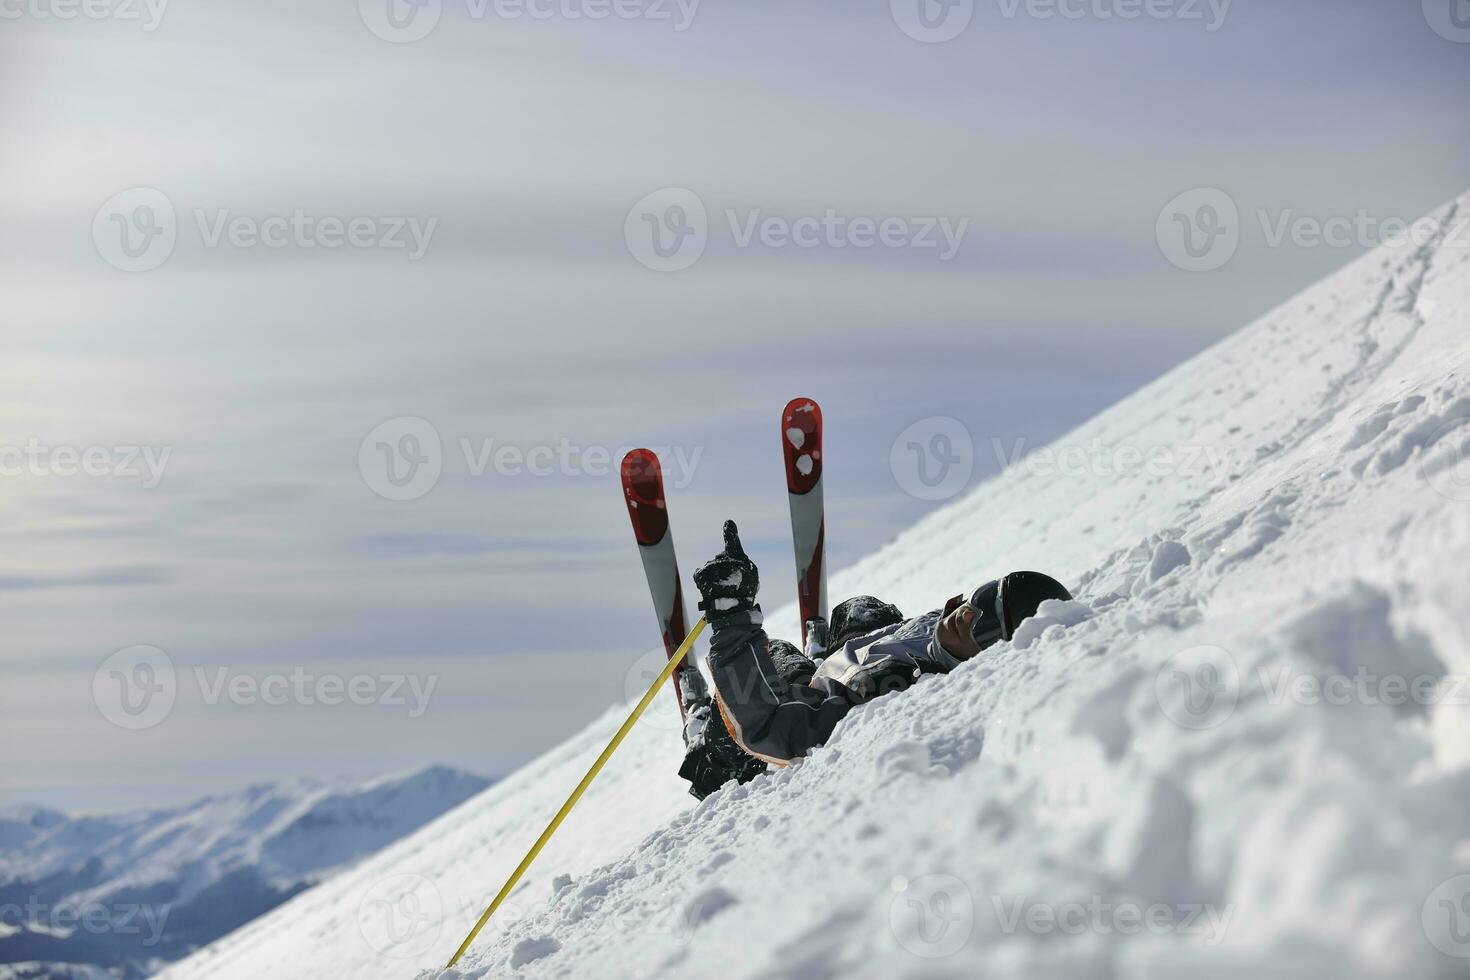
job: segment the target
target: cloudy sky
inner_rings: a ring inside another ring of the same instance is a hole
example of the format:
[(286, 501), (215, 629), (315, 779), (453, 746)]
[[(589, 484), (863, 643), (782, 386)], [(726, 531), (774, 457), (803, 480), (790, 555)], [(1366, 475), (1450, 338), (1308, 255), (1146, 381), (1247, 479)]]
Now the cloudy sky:
[[(794, 580), (777, 437), (779, 407), (796, 393), (818, 397), (826, 412), (829, 559), (840, 568), (927, 512), (905, 445), (945, 431), (977, 481), (998, 468), (997, 451), (1039, 446), (1292, 295), (1470, 184), (1470, 31), (1444, 1), (1161, 0), (1140, 17), (1128, 0), (873, 1), (377, 0), (325, 3), (109, 0), (78, 11), (62, 0), (0, 1), (0, 554), (0, 740), (6, 747), (0, 799), (107, 810), (302, 775), (357, 777), (439, 761), (504, 774), (624, 697), (625, 679), (657, 635), (610, 459), (638, 444), (662, 448), (685, 573), (716, 550), (721, 518), (739, 518), (774, 607), (790, 599)], [(353, 684), (363, 704), (323, 704)]]

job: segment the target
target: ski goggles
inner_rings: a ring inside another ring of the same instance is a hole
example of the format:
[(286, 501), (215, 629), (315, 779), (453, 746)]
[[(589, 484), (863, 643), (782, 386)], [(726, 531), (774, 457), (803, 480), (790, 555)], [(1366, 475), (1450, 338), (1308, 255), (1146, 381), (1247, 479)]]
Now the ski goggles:
[(966, 602), (975, 615), (970, 626), (972, 637), (981, 651), (998, 641), (1011, 639), (1011, 631), (1006, 622), (1004, 605), (1005, 593), (1005, 579), (998, 579), (982, 585), (973, 592)]

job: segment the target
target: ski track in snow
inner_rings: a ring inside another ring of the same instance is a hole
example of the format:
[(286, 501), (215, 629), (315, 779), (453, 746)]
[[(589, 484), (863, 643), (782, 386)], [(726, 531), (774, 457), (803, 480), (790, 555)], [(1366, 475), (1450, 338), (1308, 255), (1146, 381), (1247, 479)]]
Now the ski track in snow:
[[(674, 707), (660, 698), (456, 970), (438, 971), (627, 711), (621, 704), (570, 741), (431, 825), (170, 969), (169, 978), (806, 977), (1467, 977), (1470, 966), (1470, 858), (1470, 686), (1453, 682), (1470, 672), (1470, 479), (1470, 253), (1434, 242), (1423, 248), (1380, 249), (1113, 407), (1051, 448), (1108, 457), (1092, 476), (1049, 476), (1025, 459), (832, 580), (833, 597), (872, 592), (914, 615), (990, 576), (1025, 567), (1051, 572), (1075, 587), (1077, 602), (1056, 604), (979, 660), (858, 709), (805, 761), (694, 804), (675, 775), (680, 753)], [(1289, 696), (1294, 684), (1366, 675), (1447, 681), (1438, 704)], [(1119, 451), (1170, 451), (1176, 466), (1123, 465)], [(768, 619), (773, 637), (799, 634), (790, 606)], [(1121, 910), (1163, 908), (1149, 928)], [(767, 575), (766, 604), (784, 595), (779, 576)]]

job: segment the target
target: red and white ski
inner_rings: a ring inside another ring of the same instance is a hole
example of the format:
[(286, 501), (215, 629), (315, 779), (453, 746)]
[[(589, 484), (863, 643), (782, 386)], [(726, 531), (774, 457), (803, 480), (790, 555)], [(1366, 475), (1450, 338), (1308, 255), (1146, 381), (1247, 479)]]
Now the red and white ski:
[(813, 399), (799, 397), (790, 401), (782, 411), (781, 428), (797, 574), (798, 592), (804, 647), (806, 643), (807, 624), (814, 618), (827, 619), (828, 615), (824, 546), (825, 528), (822, 475), (822, 416), (820, 408)]
[[(646, 449), (635, 449), (625, 456), (621, 465), (622, 486), (667, 655), (672, 657), (687, 636), (688, 624), (672, 535), (670, 529), (660, 464), (655, 453)], [(698, 668), (687, 660), (675, 670), (675, 693), (682, 717), (687, 706), (705, 695), (706, 689)]]

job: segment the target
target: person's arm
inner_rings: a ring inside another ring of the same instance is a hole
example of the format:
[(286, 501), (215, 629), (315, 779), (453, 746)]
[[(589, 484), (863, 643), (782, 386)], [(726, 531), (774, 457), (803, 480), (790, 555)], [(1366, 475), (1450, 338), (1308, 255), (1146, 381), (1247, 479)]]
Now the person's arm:
[(718, 625), (712, 625), (712, 647), (709, 663), (714, 684), (714, 697), (734, 741), (749, 755), (783, 766), (804, 756), (811, 748), (824, 743), (855, 702), (843, 696), (826, 696), (809, 687), (788, 684), (776, 669), (767, 651), (767, 639), (758, 608), (723, 619)]
[(709, 660), (716, 703), (734, 741), (745, 753), (782, 766), (802, 757), (812, 748), (823, 743), (856, 701), (840, 689), (828, 697), (808, 687), (789, 685), (779, 674), (769, 655), (761, 611), (755, 601), (759, 586), (758, 571), (742, 549), (734, 521), (725, 522), (725, 550), (696, 572), (694, 578), (702, 598), (700, 605), (710, 622), (713, 643)]

